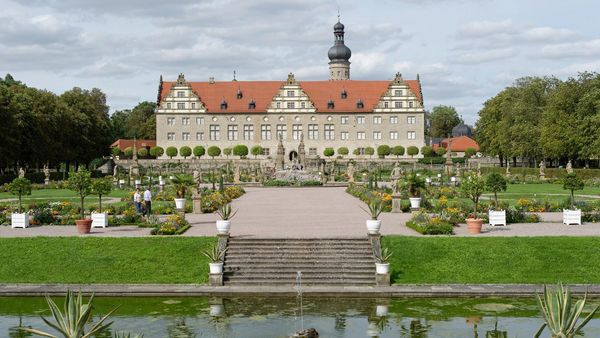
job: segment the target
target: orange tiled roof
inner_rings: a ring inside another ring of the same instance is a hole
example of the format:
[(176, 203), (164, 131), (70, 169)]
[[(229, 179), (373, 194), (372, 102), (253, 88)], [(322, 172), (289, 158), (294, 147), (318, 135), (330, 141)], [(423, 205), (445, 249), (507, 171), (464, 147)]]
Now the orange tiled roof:
[(435, 150), (441, 146), (447, 149), (449, 140), (451, 140), (450, 147), (451, 147), (450, 151), (459, 152), (464, 152), (468, 148), (473, 148), (477, 151), (481, 150), (480, 149), (478, 143), (474, 140), (466, 136), (462, 136), (458, 137), (450, 138), (443, 139), (439, 144), (435, 144), (431, 147)]
[[(225, 82), (189, 82), (193, 90), (200, 98), (208, 112), (223, 112), (220, 108), (221, 101), (225, 100), (229, 106), (225, 112), (253, 112), (264, 113), (281, 87), (286, 82), (278, 81), (229, 81)], [(369, 81), (345, 80), (343, 81), (302, 81), (298, 82), (314, 104), (318, 112), (342, 112), (361, 111), (370, 112), (379, 101), (380, 97), (387, 89), (391, 81)], [(404, 80), (420, 102), (422, 100), (419, 83), (417, 80)], [(163, 82), (160, 95), (161, 101), (167, 95), (175, 82)], [(360, 99), (365, 104), (363, 109), (356, 109), (356, 102)], [(248, 104), (252, 99), (256, 104), (256, 109), (248, 110)], [(326, 105), (330, 99), (334, 101), (334, 109), (328, 109)], [(237, 99), (238, 88), (243, 93), (243, 99)], [(341, 93), (345, 89), (347, 93), (347, 99), (341, 99)]]
[[(134, 141), (135, 140), (129, 139), (119, 139), (117, 140), (111, 144), (111, 147), (118, 147), (123, 152), (126, 148), (133, 147)], [(136, 145), (136, 148), (143, 148), (152, 147), (156, 146), (156, 140), (137, 140), (135, 141)]]

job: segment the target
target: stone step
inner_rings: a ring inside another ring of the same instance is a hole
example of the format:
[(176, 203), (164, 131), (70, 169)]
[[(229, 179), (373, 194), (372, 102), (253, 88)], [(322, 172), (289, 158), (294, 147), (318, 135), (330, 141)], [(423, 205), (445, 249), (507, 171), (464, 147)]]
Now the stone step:
[[(364, 285), (373, 285), (375, 277), (371, 277), (371, 278), (363, 280), (335, 279), (337, 280), (317, 279), (307, 279), (302, 281), (302, 285), (306, 286), (335, 285), (345, 286)], [(245, 280), (247, 279), (234, 280), (224, 279), (224, 284), (227, 285), (250, 285), (248, 286), (257, 285), (296, 286), (296, 280), (273, 280), (265, 279)]]
[(372, 259), (358, 259), (350, 261), (341, 259), (323, 258), (319, 260), (311, 260), (291, 258), (287, 258), (275, 259), (269, 258), (257, 259), (247, 258), (227, 259), (226, 257), (224, 266), (239, 265), (250, 265), (271, 264), (279, 266), (294, 266), (312, 264), (312, 266), (319, 265), (330, 265), (334, 264), (348, 266), (356, 266), (358, 265), (363, 266), (370, 265), (374, 266), (375, 261)]
[(263, 250), (274, 251), (284, 250), (289, 251), (339, 251), (360, 250), (371, 251), (371, 245), (348, 245), (344, 246), (340, 245), (330, 246), (312, 246), (296, 245), (292, 246), (282, 245), (251, 245), (253, 246), (245, 245), (229, 244), (230, 250), (259, 251)]
[(340, 270), (349, 271), (370, 271), (375, 269), (375, 264), (372, 263), (368, 264), (330, 264), (308, 265), (293, 265), (285, 264), (287, 265), (265, 263), (263, 264), (230, 264), (224, 265), (225, 271), (272, 271), (293, 272), (295, 273), (299, 271), (303, 272), (318, 271), (336, 271)]
[(308, 261), (318, 261), (324, 259), (369, 259), (373, 260), (374, 259), (372, 255), (367, 255), (363, 253), (355, 253), (333, 254), (328, 254), (318, 255), (302, 253), (290, 253), (284, 252), (272, 253), (255, 252), (251, 253), (228, 253), (225, 255), (225, 259), (247, 258), (248, 259), (280, 259), (287, 258), (304, 259)]
[[(357, 273), (347, 273), (343, 272), (337, 273), (329, 273), (317, 272), (311, 273), (307, 272), (302, 274), (302, 279), (367, 279), (372, 281), (375, 277), (375, 269), (371, 273), (367, 272)], [(230, 272), (223, 274), (231, 280), (236, 279), (268, 279), (279, 280), (281, 279), (296, 280), (298, 274), (294, 273), (269, 273), (247, 272), (240, 272), (236, 271), (235, 273)]]

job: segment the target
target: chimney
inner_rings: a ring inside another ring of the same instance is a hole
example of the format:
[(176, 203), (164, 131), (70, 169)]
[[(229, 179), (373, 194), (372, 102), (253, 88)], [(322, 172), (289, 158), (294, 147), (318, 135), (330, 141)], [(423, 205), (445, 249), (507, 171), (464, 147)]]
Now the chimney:
[(214, 84), (215, 82), (215, 81), (214, 77), (209, 77), (209, 84)]

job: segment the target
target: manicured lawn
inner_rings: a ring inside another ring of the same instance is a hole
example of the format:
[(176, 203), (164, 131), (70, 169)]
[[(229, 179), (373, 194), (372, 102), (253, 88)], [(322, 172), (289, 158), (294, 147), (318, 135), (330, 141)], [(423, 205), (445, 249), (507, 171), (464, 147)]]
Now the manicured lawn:
[[(40, 204), (51, 202), (59, 202), (66, 201), (74, 203), (79, 203), (80, 199), (75, 192), (67, 189), (43, 189), (39, 190), (33, 190), (31, 195), (22, 197), (23, 204), (26, 206), (31, 203)], [(103, 203), (108, 202), (105, 198), (120, 198), (128, 196), (129, 191), (125, 190), (114, 190), (107, 196), (103, 196)], [(85, 198), (85, 204), (86, 206), (98, 204), (98, 197), (95, 195), (90, 195)], [(17, 196), (7, 193), (0, 193), (0, 200), (5, 199), (16, 199)], [(0, 204), (9, 205), (17, 205), (16, 201), (12, 202), (0, 202)]]
[(23, 283), (201, 283), (206, 283), (208, 279), (208, 260), (201, 252), (217, 241), (212, 237), (198, 237), (115, 238), (39, 237), (31, 238), (0, 238), (0, 282)]
[(449, 283), (544, 283), (553, 284), (559, 281), (567, 283), (600, 283), (600, 237), (531, 237), (477, 238), (442, 237), (426, 238), (395, 236), (384, 236), (382, 245), (389, 248), (393, 253), (391, 261), (392, 282), (400, 284), (418, 283), (422, 284)]
[[(518, 199), (522, 198), (555, 201), (562, 201), (566, 199), (570, 196), (570, 191), (562, 189), (562, 184), (557, 184), (545, 183), (543, 184), (508, 184), (506, 192), (502, 192), (498, 194), (499, 199), (507, 201), (512, 204), (515, 204)], [(600, 200), (600, 187), (585, 187), (584, 189), (575, 192), (576, 195), (588, 195), (597, 196)], [(579, 200), (594, 200), (593, 198), (585, 197), (575, 197)], [(493, 198), (493, 194), (486, 194), (485, 197)]]

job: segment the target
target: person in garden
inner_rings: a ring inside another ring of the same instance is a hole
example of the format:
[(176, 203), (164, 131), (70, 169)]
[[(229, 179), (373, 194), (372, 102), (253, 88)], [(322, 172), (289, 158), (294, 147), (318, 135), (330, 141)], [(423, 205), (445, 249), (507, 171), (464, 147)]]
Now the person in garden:
[(149, 215), (151, 214), (151, 210), (152, 194), (149, 187), (148, 186), (144, 192), (143, 196), (145, 204), (144, 216), (145, 215)]
[(133, 196), (133, 199), (135, 207), (137, 213), (142, 213), (142, 196), (139, 188), (137, 188)]

